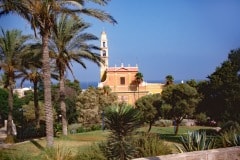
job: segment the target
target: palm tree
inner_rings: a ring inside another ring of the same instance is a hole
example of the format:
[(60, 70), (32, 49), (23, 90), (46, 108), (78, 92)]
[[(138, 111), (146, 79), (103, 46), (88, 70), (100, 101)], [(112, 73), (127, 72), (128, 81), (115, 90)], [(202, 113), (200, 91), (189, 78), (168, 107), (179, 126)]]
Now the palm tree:
[(138, 99), (139, 97), (139, 86), (143, 81), (143, 74), (141, 72), (137, 72), (139, 73), (136, 73), (135, 77), (135, 81), (137, 85), (138, 91)]
[[(85, 3), (88, 0), (80, 0), (82, 1), (74, 0), (43, 0), (39, 1), (39, 0), (35, 1), (29, 0), (10, 0), (6, 1), (2, 0), (0, 2), (0, 16), (5, 14), (14, 13), (19, 15), (28, 21), (33, 29), (36, 36), (36, 30), (38, 29), (42, 39), (42, 59), (43, 67), (42, 65), (44, 88), (44, 104), (46, 116), (46, 132), (47, 146), (52, 147), (54, 142), (53, 137), (54, 133), (53, 128), (53, 115), (51, 93), (51, 83), (49, 53), (48, 42), (51, 35), (51, 30), (54, 30), (54, 22), (59, 13), (67, 13), (71, 15), (76, 17), (78, 13), (83, 13), (87, 15), (92, 16), (98, 19), (112, 23), (116, 23), (112, 16), (100, 10), (84, 8)], [(106, 5), (108, 1), (104, 0), (91, 0), (91, 1), (100, 5)]]
[(165, 77), (166, 81), (166, 85), (165, 83), (166, 86), (170, 85), (174, 83), (174, 79), (172, 75), (168, 75)]
[(73, 18), (65, 14), (62, 14), (55, 24), (56, 26), (49, 43), (50, 57), (54, 59), (56, 63), (56, 68), (59, 74), (59, 78), (60, 86), (59, 84), (60, 94), (60, 103), (62, 122), (62, 127), (63, 135), (67, 135), (67, 124), (68, 124), (66, 115), (65, 92), (65, 74), (67, 69), (73, 74), (71, 67), (71, 62), (74, 61), (80, 64), (86, 69), (85, 63), (81, 60), (85, 59), (90, 60), (100, 66), (101, 59), (100, 55), (92, 52), (93, 49), (98, 49), (98, 47), (94, 45), (89, 45), (85, 42), (92, 40), (97, 40), (98, 38), (91, 34), (85, 33), (81, 33), (90, 26), (81, 20), (82, 19)]
[(6, 78), (4, 86), (8, 89), (8, 104), (9, 108), (8, 117), (7, 130), (7, 134), (10, 138), (13, 134), (12, 125), (13, 118), (12, 114), (13, 110), (13, 89), (15, 85), (15, 80), (17, 72), (18, 72), (19, 66), (20, 55), (23, 54), (25, 47), (26, 42), (31, 39), (31, 36), (27, 35), (27, 36), (22, 35), (20, 30), (12, 30), (4, 31), (2, 28), (1, 33), (2, 33), (0, 39), (0, 69), (3, 70), (4, 74), (5, 74)]
[(32, 45), (27, 48), (25, 53), (20, 57), (21, 63), (21, 67), (20, 72), (21, 72), (18, 76), (22, 78), (21, 83), (21, 87), (25, 81), (28, 80), (33, 83), (34, 94), (34, 98), (35, 116), (35, 123), (37, 128), (41, 127), (40, 126), (40, 110), (38, 100), (38, 86), (40, 82), (42, 79), (42, 74), (40, 69), (42, 65), (41, 60), (41, 47), (39, 43)]

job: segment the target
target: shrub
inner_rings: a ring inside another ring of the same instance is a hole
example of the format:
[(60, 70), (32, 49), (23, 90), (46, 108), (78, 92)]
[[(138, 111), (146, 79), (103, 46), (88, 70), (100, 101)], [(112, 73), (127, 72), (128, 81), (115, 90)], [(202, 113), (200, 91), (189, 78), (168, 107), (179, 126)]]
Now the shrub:
[(238, 123), (233, 121), (229, 121), (224, 124), (223, 125), (220, 131), (218, 132), (222, 133), (229, 132), (227, 131), (234, 130), (239, 131), (240, 129), (240, 127)]
[(240, 134), (239, 134), (240, 132), (235, 129), (231, 129), (227, 130), (225, 132), (221, 132), (220, 137), (220, 146), (218, 147), (229, 147), (236, 146), (240, 146)]
[(48, 160), (74, 160), (74, 156), (73, 156), (71, 151), (68, 148), (62, 147), (57, 146), (57, 148), (46, 148), (43, 153), (42, 156), (43, 158), (41, 159)]
[(172, 126), (172, 122), (173, 124), (172, 120), (166, 120), (162, 119), (160, 120), (155, 122), (155, 126), (164, 127), (168, 127)]
[(22, 127), (17, 127), (17, 139), (18, 141), (22, 141), (28, 139), (37, 138), (44, 137), (46, 135), (45, 130), (45, 124), (43, 123), (40, 124), (40, 128), (36, 128), (35, 124), (33, 123), (28, 123), (26, 124)]
[(91, 145), (90, 147), (83, 151), (80, 151), (80, 152), (76, 154), (75, 159), (88, 160), (107, 160), (104, 155), (103, 149), (104, 151), (105, 147), (105, 143), (103, 141), (102, 143), (96, 144)]
[(72, 134), (76, 133), (80, 133), (92, 131), (99, 130), (101, 129), (101, 125), (97, 124), (92, 124), (84, 126), (80, 124), (73, 124), (69, 126), (69, 132)]
[(135, 157), (135, 158), (146, 157), (161, 155), (171, 154), (172, 153), (171, 149), (168, 145), (164, 143), (164, 141), (160, 139), (160, 137), (156, 134), (149, 134), (143, 133), (136, 136), (133, 141), (133, 145), (137, 148), (138, 153)]
[(204, 113), (198, 113), (200, 114), (196, 115), (197, 124), (200, 125), (206, 125), (206, 124), (208, 120), (208, 118), (206, 114)]
[(38, 160), (38, 159), (41, 160), (37, 157), (34, 157), (28, 153), (22, 152), (18, 152), (10, 151), (0, 150), (0, 159), (3, 160), (33, 160), (31, 159)]
[(68, 129), (71, 134), (77, 133), (77, 129), (83, 126), (81, 125), (83, 124), (76, 123), (74, 124), (72, 124), (68, 126)]

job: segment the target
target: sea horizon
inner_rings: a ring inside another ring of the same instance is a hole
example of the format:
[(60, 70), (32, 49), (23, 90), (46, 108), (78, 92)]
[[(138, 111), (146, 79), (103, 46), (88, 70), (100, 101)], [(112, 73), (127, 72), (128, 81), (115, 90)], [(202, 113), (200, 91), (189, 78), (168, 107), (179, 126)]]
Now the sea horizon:
[[(86, 89), (90, 87), (98, 87), (98, 85), (99, 81), (82, 81), (84, 82), (80, 82), (80, 88), (82, 89)], [(149, 83), (160, 83), (165, 84), (166, 80), (144, 80), (144, 82)], [(32, 83), (28, 82), (25, 82), (23, 86), (23, 88), (26, 87), (28, 88), (33, 87)], [(174, 82), (175, 84), (184, 83), (189, 80), (174, 80)], [(17, 82), (16, 88), (21, 88), (19, 84)], [(202, 81), (204, 80), (196, 80), (197, 82)]]
[[(80, 85), (81, 89), (86, 89), (90, 87), (98, 87), (98, 83), (100, 82), (97, 81), (82, 81), (84, 82), (80, 82)], [(149, 83), (160, 83), (165, 84), (166, 80), (144, 80), (144, 82)], [(184, 83), (187, 81), (189, 81), (189, 79), (187, 80), (174, 80), (174, 82), (175, 84)], [(197, 82), (202, 81), (204, 80), (196, 80)]]

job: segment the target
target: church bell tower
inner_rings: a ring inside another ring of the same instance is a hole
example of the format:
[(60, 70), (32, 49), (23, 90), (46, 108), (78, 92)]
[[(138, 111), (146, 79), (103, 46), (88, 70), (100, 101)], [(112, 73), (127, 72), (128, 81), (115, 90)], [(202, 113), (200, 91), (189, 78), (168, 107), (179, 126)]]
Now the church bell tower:
[(105, 81), (106, 77), (106, 70), (108, 67), (108, 45), (107, 36), (105, 31), (104, 30), (101, 34), (100, 47), (101, 48), (100, 55), (104, 63), (102, 65), (101, 63), (100, 70), (100, 80), (101, 82)]

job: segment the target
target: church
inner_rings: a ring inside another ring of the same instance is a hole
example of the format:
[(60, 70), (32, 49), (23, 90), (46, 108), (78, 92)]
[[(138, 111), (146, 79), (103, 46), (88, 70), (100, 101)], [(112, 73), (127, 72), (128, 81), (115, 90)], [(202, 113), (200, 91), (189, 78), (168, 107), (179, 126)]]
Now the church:
[(144, 81), (138, 85), (135, 80), (135, 76), (139, 71), (138, 65), (132, 66), (128, 65), (126, 66), (122, 63), (118, 66), (116, 65), (112, 67), (109, 66), (109, 55), (108, 42), (107, 35), (105, 31), (104, 30), (101, 34), (100, 45), (101, 48), (100, 55), (104, 62), (100, 67), (100, 82), (97, 87), (109, 86), (111, 89), (111, 91), (117, 94), (119, 103), (120, 102), (124, 102), (129, 104), (134, 105), (135, 101), (139, 98), (146, 95), (151, 94), (161, 93), (164, 86), (164, 84), (158, 83), (148, 83)]

